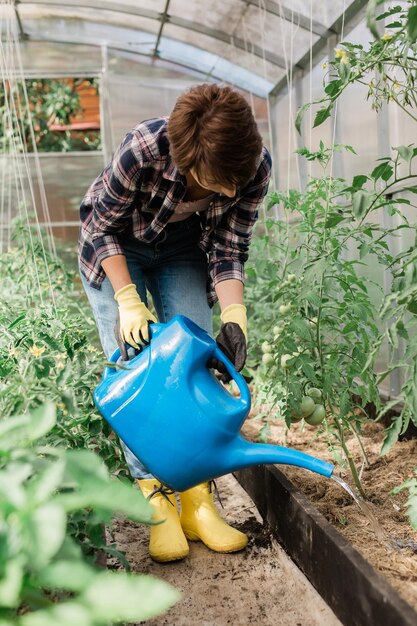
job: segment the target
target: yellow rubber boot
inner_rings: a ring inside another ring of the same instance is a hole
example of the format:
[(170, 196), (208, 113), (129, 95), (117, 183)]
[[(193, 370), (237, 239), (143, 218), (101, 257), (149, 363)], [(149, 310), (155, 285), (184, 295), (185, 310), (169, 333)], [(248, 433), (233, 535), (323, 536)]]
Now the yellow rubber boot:
[(180, 518), (182, 527), (185, 535), (190, 541), (202, 541), (207, 547), (216, 552), (228, 553), (238, 551), (246, 547), (248, 540), (247, 536), (243, 533), (229, 526), (220, 516), (214, 503), (213, 494), (210, 492), (208, 483), (203, 483), (180, 494), (181, 506), (181, 514)]
[(154, 493), (161, 485), (156, 479), (141, 479), (136, 481), (146, 499), (150, 497), (150, 502), (154, 508), (153, 521), (158, 521), (165, 520), (160, 524), (150, 527), (150, 534), (149, 553), (152, 559), (158, 562), (166, 562), (180, 560), (186, 557), (189, 553), (189, 547), (185, 536), (181, 526), (176, 504), (175, 495), (169, 492), (164, 495), (160, 492)]

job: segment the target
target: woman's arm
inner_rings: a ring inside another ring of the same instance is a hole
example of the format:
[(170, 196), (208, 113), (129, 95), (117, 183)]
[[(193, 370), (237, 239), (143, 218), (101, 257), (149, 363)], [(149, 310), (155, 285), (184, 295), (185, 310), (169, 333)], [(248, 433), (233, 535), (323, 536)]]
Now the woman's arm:
[(228, 280), (224, 280), (216, 284), (215, 289), (219, 302), (222, 311), (231, 304), (243, 304), (243, 284), (240, 280), (234, 279), (230, 279)]
[(127, 285), (132, 283), (132, 281), (128, 268), (125, 255), (116, 255), (114, 256), (110, 256), (102, 260), (101, 264), (105, 272), (111, 283), (115, 293)]

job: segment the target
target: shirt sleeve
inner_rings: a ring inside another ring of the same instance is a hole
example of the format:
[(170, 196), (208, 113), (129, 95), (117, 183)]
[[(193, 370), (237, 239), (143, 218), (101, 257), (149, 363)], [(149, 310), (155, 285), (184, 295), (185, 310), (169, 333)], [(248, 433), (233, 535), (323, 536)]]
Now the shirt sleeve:
[(268, 151), (264, 147), (261, 161), (255, 177), (247, 187), (238, 201), (224, 216), (213, 232), (210, 249), (208, 253), (209, 259), (209, 276), (213, 286), (224, 280), (237, 279), (244, 283), (244, 264), (248, 258), (248, 253), (253, 227), (258, 217), (258, 208), (267, 193), (271, 174), (271, 159)]
[(93, 229), (92, 242), (99, 262), (110, 256), (124, 253), (118, 239), (118, 234), (122, 232), (130, 221), (136, 192), (139, 184), (143, 166), (143, 159), (141, 139), (130, 131), (126, 136), (114, 154), (111, 162), (103, 172), (102, 181), (102, 188), (99, 194), (92, 199), (92, 215)]

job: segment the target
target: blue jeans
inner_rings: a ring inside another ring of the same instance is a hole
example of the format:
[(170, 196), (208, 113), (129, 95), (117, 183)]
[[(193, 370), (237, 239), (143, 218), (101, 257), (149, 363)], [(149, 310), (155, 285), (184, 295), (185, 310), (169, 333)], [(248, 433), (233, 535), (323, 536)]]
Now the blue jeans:
[[(151, 295), (159, 322), (165, 323), (178, 313), (187, 316), (212, 336), (212, 312), (208, 305), (206, 292), (207, 272), (207, 256), (198, 246), (201, 233), (200, 219), (197, 214), (185, 220), (168, 224), (160, 235), (152, 243), (143, 243), (132, 237), (128, 237), (123, 240), (123, 247), (132, 281), (136, 286), (141, 299), (147, 305), (147, 289)], [(104, 279), (100, 290), (91, 287), (81, 272), (81, 279), (89, 301), (98, 329), (103, 351), (108, 359), (117, 347), (114, 330), (118, 305), (114, 299), (114, 291), (108, 278)], [(153, 477), (126, 445), (121, 442), (129, 469), (132, 477), (140, 479)]]

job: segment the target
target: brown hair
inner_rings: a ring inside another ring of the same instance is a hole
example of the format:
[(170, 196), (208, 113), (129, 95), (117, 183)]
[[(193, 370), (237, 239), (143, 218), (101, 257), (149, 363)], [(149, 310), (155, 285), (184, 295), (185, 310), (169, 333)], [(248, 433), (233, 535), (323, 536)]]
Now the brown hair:
[(171, 154), (180, 173), (185, 174), (193, 168), (199, 179), (205, 182), (243, 187), (255, 176), (259, 157), (262, 149), (262, 140), (249, 104), (241, 94), (229, 87), (215, 84), (202, 84), (193, 87), (178, 98), (168, 122), (168, 134)]

